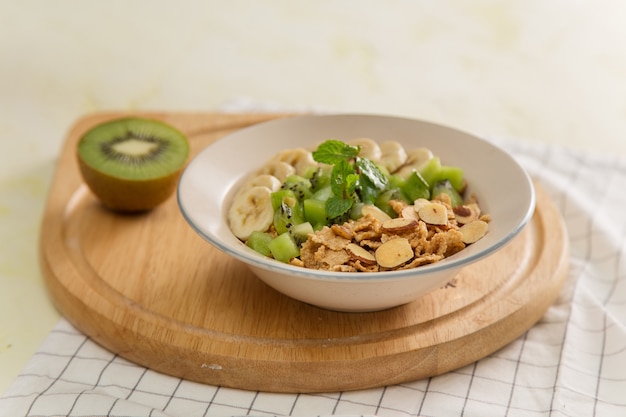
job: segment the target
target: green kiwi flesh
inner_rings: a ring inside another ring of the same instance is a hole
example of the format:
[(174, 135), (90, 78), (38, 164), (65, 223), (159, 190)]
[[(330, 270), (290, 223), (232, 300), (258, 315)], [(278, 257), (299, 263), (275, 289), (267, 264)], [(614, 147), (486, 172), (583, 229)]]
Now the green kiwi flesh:
[(143, 118), (130, 117), (105, 122), (94, 127), (85, 133), (80, 139), (77, 146), (77, 154), (80, 170), (86, 184), (105, 206), (117, 211), (133, 212), (150, 210), (163, 202), (175, 191), (178, 180), (189, 154), (189, 143), (187, 137), (177, 129), (161, 121)]

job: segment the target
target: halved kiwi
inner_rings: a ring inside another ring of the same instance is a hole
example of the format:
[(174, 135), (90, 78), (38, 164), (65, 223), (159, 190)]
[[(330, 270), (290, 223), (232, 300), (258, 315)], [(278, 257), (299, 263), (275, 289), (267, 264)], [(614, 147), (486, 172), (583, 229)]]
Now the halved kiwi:
[(81, 137), (77, 146), (77, 154), (80, 170), (86, 184), (105, 206), (116, 211), (135, 212), (150, 210), (163, 202), (174, 192), (181, 172), (189, 156), (189, 143), (187, 137), (177, 129), (161, 121), (143, 118), (130, 117), (105, 122), (92, 128)]

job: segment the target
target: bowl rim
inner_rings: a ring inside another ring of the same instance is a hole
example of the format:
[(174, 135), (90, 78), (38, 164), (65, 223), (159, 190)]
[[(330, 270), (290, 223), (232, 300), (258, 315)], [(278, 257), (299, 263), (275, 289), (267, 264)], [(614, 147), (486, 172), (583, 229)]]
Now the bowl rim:
[[(205, 240), (223, 252), (253, 267), (276, 272), (285, 273), (307, 279), (331, 281), (349, 281), (368, 282), (402, 280), (445, 270), (458, 270), (495, 252), (508, 244), (530, 221), (534, 213), (536, 204), (536, 194), (533, 183), (528, 173), (511, 154), (493, 143), (477, 135), (445, 125), (408, 117), (378, 114), (358, 113), (340, 113), (342, 114), (306, 115), (289, 116), (253, 124), (221, 137), (200, 150), (188, 163), (181, 174), (177, 188), (177, 202), (180, 211), (190, 227)], [(186, 180), (191, 167), (201, 154), (209, 151), (212, 146), (255, 129), (266, 128), (270, 125), (295, 122), (300, 119), (350, 118), (378, 118), (390, 120), (396, 119), (411, 122), (417, 122), (471, 137), (485, 144), (505, 158), (516, 168), (528, 189), (529, 197), (525, 211), (516, 225), (498, 240), (488, 246), (468, 255), (463, 251), (434, 263), (420, 266), (415, 268), (367, 273), (332, 271), (305, 268), (277, 261), (259, 254), (234, 237), (238, 241), (236, 245), (225, 244), (222, 238), (199, 227), (190, 214), (181, 191)]]

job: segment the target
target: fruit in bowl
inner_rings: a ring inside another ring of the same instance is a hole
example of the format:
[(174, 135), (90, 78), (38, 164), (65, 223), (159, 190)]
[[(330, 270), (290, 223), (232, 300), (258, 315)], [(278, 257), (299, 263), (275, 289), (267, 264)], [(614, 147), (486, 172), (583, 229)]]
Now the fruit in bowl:
[(483, 214), (475, 196), (464, 197), (467, 185), (462, 168), (446, 166), (429, 149), (422, 147), (406, 151), (403, 145), (393, 140), (380, 143), (368, 138), (359, 138), (346, 142), (331, 139), (322, 143), (313, 151), (303, 148), (283, 150), (266, 162), (239, 187), (228, 210), (228, 224), (236, 236), (262, 255), (298, 266), (342, 272), (371, 272), (412, 268), (436, 262), (454, 254), (483, 237), (488, 231), (489, 215)]
[[(260, 279), (286, 295), (320, 307), (342, 311), (373, 311), (405, 304), (446, 284), (464, 267), (495, 252), (516, 236), (533, 215), (535, 200), (534, 190), (529, 177), (509, 154), (481, 138), (440, 125), (399, 117), (370, 115), (293, 116), (259, 124), (224, 137), (200, 152), (189, 164), (181, 176), (178, 189), (179, 206), (188, 223), (206, 240), (224, 252), (246, 263)], [(454, 250), (435, 248), (434, 253), (442, 256), (410, 264), (423, 254), (408, 250), (406, 231), (419, 224), (424, 234), (437, 227), (455, 238), (444, 239)], [(338, 236), (344, 239), (336, 252), (345, 262), (312, 266), (306, 264), (323, 245), (326, 252), (333, 244), (324, 244)], [(287, 224), (286, 205), (293, 203), (291, 214), (298, 213), (308, 199), (308, 205), (317, 205), (317, 215)], [(369, 247), (347, 237), (356, 230), (348, 226), (369, 228), (373, 241)], [(462, 222), (478, 224), (473, 234), (481, 239), (463, 242)], [(343, 153), (344, 162), (334, 163), (322, 155)], [(427, 184), (428, 195), (413, 194), (422, 181)], [(266, 234), (261, 242), (249, 243), (253, 232)], [(296, 149), (309, 151), (294, 159), (286, 158)], [(408, 153), (422, 154), (420, 162), (411, 163)], [(283, 255), (293, 244), (294, 238), (303, 244), (290, 253)], [(382, 182), (367, 189), (358, 189), (360, 183), (376, 183), (377, 178)], [(445, 224), (436, 225), (441, 209), (445, 209)], [(317, 182), (316, 187), (303, 187), (302, 179)], [(246, 215), (250, 215), (254, 228), (246, 228)], [(309, 223), (303, 230), (294, 230), (295, 226)], [(321, 183), (333, 183), (331, 192)], [(318, 192), (326, 196), (309, 197)], [(273, 242), (285, 234), (284, 241)], [(472, 216), (472, 221), (458, 219)], [(480, 213), (471, 212), (478, 206)]]

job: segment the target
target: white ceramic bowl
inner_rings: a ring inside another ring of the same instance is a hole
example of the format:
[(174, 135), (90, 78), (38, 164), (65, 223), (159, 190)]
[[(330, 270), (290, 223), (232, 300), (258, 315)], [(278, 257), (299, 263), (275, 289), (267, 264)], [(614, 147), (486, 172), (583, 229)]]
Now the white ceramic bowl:
[[(535, 208), (535, 194), (531, 180), (524, 170), (510, 155), (487, 141), (467, 133), (439, 125), (400, 117), (369, 115), (325, 115), (321, 116), (302, 116), (274, 120), (249, 127), (224, 137), (204, 149), (188, 164), (181, 177), (177, 193), (180, 208), (188, 223), (206, 240), (221, 250), (245, 263), (262, 280), (275, 289), (293, 298), (324, 308), (341, 311), (375, 311), (408, 303), (446, 284), (464, 267), (489, 255), (501, 248), (519, 233), (531, 218)], [(341, 273), (307, 269), (289, 265), (263, 256), (248, 248), (231, 233), (225, 216), (234, 192), (241, 181), (280, 150), (298, 147), (312, 147), (327, 139), (349, 140), (358, 137), (369, 137), (380, 143), (386, 140), (396, 140), (409, 149), (424, 146), (428, 148), (446, 164), (462, 167), (469, 184), (469, 191), (477, 195), (484, 212), (491, 214), (492, 219), (488, 235), (456, 254), (439, 262), (408, 270), (367, 273)]]

